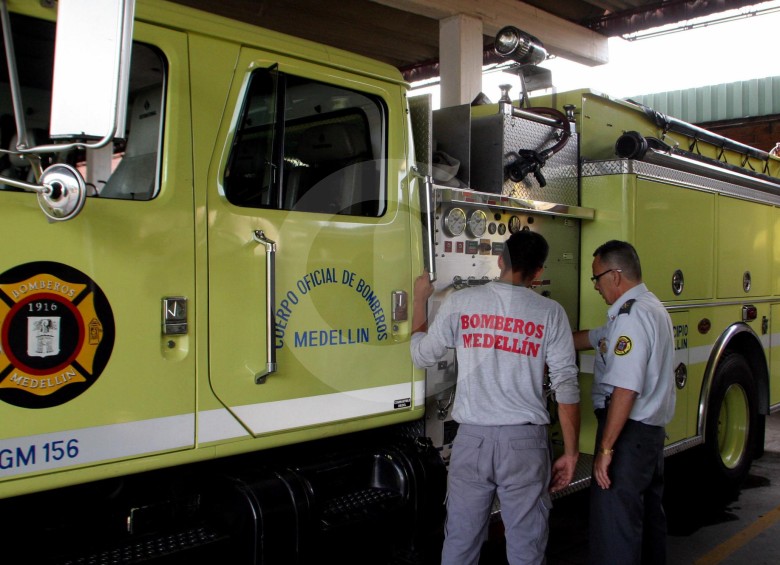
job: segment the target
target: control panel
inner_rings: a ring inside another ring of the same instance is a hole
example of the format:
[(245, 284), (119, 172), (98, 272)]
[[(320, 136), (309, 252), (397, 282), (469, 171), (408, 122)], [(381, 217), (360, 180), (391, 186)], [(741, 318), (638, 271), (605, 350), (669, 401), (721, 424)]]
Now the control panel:
[(464, 201), (441, 198), (436, 207), (435, 260), (437, 279), (434, 283), (437, 297), (441, 300), (450, 292), (471, 286), (484, 284), (499, 277), (498, 258), (503, 250), (505, 241), (514, 233), (523, 230), (531, 230), (541, 233), (550, 245), (550, 253), (542, 276), (533, 283), (533, 288), (543, 295), (561, 302), (569, 315), (571, 324), (576, 323), (576, 308), (579, 256), (579, 219), (547, 214), (535, 210), (509, 206), (511, 199), (504, 199), (507, 203)]

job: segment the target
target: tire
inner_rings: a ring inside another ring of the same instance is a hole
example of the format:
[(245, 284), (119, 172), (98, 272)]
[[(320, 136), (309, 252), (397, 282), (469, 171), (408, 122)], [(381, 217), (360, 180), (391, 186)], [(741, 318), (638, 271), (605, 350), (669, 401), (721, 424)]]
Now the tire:
[(743, 356), (738, 354), (730, 354), (722, 359), (716, 371), (708, 402), (705, 449), (708, 461), (708, 469), (714, 480), (722, 486), (728, 488), (736, 488), (747, 476), (753, 460), (755, 438), (758, 430), (757, 393), (751, 370)]

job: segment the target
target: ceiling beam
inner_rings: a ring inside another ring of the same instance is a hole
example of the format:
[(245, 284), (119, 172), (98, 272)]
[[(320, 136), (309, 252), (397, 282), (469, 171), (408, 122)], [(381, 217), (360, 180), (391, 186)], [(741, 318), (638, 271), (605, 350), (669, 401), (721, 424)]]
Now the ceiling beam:
[(378, 4), (433, 19), (440, 20), (460, 14), (480, 19), (483, 23), (483, 33), (493, 37), (498, 30), (507, 25), (513, 25), (539, 38), (551, 54), (591, 66), (606, 64), (609, 60), (608, 39), (604, 36), (517, 0), (450, 0), (446, 2), (439, 0), (370, 0)]

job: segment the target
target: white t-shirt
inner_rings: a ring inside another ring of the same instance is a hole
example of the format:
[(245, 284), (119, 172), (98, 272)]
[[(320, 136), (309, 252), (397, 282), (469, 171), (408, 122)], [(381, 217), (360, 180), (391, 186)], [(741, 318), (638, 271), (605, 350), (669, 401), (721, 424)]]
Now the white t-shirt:
[(434, 366), (450, 347), (457, 350), (458, 372), (457, 388), (452, 417), (459, 423), (481, 425), (548, 424), (549, 420), (544, 389), (545, 365), (549, 368), (550, 383), (559, 403), (578, 404), (580, 397), (572, 334), (566, 313), (558, 303), (527, 288), (502, 282), (492, 282), (483, 286), (457, 291), (444, 301), (431, 324), (428, 333), (415, 333), (412, 337), (411, 349), (414, 363), (421, 368)]

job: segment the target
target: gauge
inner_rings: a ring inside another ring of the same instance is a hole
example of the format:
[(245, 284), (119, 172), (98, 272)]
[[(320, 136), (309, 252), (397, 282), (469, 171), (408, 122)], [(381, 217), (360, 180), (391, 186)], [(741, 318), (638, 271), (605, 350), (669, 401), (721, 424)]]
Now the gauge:
[(496, 233), (497, 229), (497, 226), (495, 222), (490, 222), (488, 225), (488, 233), (492, 235)]
[(498, 225), (498, 234), (502, 236), (506, 233), (506, 229), (507, 229), (505, 224), (502, 223)]
[(481, 237), (485, 232), (487, 228), (487, 216), (485, 212), (481, 210), (475, 210), (468, 216), (467, 228), (470, 234), (474, 237)]
[(466, 216), (464, 211), (460, 208), (452, 208), (444, 215), (443, 225), (445, 232), (452, 236), (458, 236), (462, 234), (466, 226)]
[(509, 219), (508, 224), (509, 231), (513, 234), (519, 232), (521, 225), (521, 221), (519, 217), (513, 214)]

